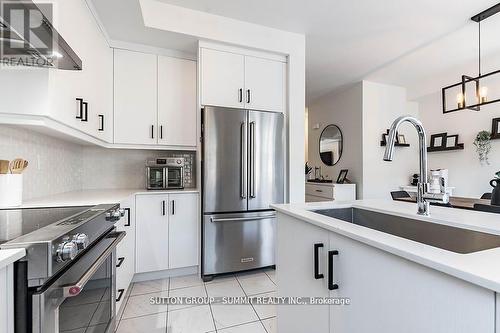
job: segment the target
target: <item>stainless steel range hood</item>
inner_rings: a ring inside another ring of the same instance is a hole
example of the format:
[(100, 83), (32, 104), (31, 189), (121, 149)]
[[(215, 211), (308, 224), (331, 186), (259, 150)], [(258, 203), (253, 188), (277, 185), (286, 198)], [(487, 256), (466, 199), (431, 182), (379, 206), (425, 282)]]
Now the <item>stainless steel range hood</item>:
[(44, 9), (47, 14), (47, 8), (43, 9), (30, 1), (20, 0), (0, 0), (0, 61), (2, 65), (9, 66), (30, 66), (54, 68), (68, 70), (82, 70), (82, 61), (52, 25), (50, 21), (44, 13)]

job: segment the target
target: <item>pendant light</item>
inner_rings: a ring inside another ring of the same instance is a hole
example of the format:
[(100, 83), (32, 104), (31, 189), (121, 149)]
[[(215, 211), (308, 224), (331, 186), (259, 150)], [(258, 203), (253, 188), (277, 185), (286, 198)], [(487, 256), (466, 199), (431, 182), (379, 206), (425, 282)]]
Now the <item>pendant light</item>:
[[(494, 75), (500, 74), (500, 70), (488, 73), (483, 75), (481, 65), (481, 21), (482, 21), (500, 12), (500, 3), (472, 17), (471, 20), (478, 23), (478, 73), (477, 77), (471, 77), (463, 74), (461, 82), (448, 86), (442, 89), (442, 93), (443, 113), (448, 113), (467, 109), (469, 110), (480, 111), (480, 106), (500, 102), (500, 99), (492, 100), (488, 100), (488, 87), (481, 84), (481, 79)], [(456, 96), (456, 107), (449, 109), (447, 107), (446, 92), (450, 89), (456, 89), (458, 86), (462, 89)], [(475, 84), (475, 95), (472, 101), (468, 100), (468, 97), (466, 93), (466, 85), (470, 83)]]

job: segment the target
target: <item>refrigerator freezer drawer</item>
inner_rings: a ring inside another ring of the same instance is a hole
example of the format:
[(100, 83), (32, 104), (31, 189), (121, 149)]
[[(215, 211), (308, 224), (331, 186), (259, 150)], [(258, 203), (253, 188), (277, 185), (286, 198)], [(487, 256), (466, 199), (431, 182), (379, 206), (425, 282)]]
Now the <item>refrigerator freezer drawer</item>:
[(265, 212), (261, 213), (250, 213), (205, 215), (203, 223), (204, 225), (204, 236), (203, 275), (209, 275), (226, 273), (270, 266), (275, 264), (275, 225), (276, 221), (275, 212)]

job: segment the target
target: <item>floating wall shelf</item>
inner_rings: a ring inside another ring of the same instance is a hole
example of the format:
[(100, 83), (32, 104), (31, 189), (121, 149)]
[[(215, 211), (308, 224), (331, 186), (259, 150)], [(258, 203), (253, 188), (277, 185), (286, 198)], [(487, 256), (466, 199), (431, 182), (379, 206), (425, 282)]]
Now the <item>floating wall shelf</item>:
[[(396, 143), (395, 146), (398, 147), (410, 147), (410, 144), (405, 143), (407, 144)], [(385, 146), (387, 145), (386, 142), (382, 141), (381, 140), (380, 145), (384, 147)]]
[(464, 149), (464, 145), (465, 144), (461, 143), (456, 146), (452, 147), (427, 147), (427, 151), (430, 152), (451, 151), (456, 150), (462, 150)]

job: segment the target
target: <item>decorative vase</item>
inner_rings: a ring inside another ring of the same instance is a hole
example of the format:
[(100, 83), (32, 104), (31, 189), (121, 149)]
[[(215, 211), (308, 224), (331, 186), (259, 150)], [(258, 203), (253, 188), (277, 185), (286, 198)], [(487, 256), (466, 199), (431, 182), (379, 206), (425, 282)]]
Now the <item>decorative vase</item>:
[(494, 179), (490, 181), (490, 184), (493, 188), (491, 202), (492, 205), (495, 205), (500, 206), (500, 179)]

